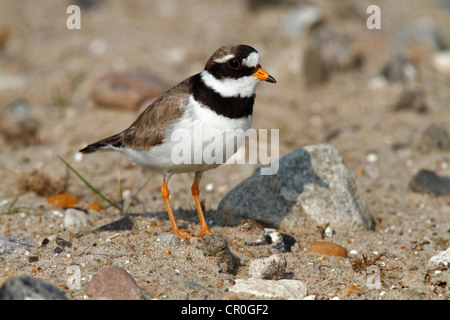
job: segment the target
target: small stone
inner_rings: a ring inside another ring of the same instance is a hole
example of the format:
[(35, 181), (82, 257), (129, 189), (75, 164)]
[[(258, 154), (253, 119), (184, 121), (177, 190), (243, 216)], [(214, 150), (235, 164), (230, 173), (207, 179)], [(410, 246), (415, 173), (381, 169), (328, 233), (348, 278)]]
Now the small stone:
[(321, 254), (324, 255), (347, 257), (347, 249), (343, 247), (329, 242), (321, 241), (317, 241), (312, 244), (308, 250), (308, 251), (312, 252), (316, 252)]
[(64, 217), (64, 226), (68, 228), (74, 227), (77, 228), (86, 227), (88, 223), (87, 216), (83, 211), (72, 208), (69, 208), (65, 210)]
[(407, 86), (416, 81), (418, 77), (418, 71), (415, 65), (411, 61), (411, 60), (404, 56), (400, 55), (395, 57), (387, 63), (381, 72), (381, 74), (388, 82), (393, 83), (397, 82)]
[(221, 269), (218, 271), (221, 272), (235, 274), (240, 266), (240, 258), (235, 256), (227, 246), (227, 242), (224, 238), (217, 236), (211, 235), (213, 236), (205, 236), (204, 241), (202, 246), (202, 250), (205, 256), (215, 257), (218, 261), (218, 265)]
[(400, 111), (405, 110), (414, 111), (419, 113), (423, 113), (427, 112), (428, 108), (425, 101), (425, 94), (423, 90), (419, 89), (408, 89), (402, 91), (398, 100), (395, 104), (392, 109), (395, 111)]
[(251, 278), (258, 279), (274, 280), (278, 280), (282, 279), (287, 265), (286, 259), (283, 254), (276, 254), (267, 258), (257, 259), (252, 261), (249, 267), (249, 274)]
[(93, 232), (110, 231), (122, 231), (131, 230), (135, 225), (134, 221), (128, 216), (128, 215), (120, 219), (109, 224), (104, 225), (93, 230)]
[(286, 20), (284, 24), (284, 30), (283, 30), (286, 35), (300, 35), (305, 32), (313, 25), (317, 23), (323, 19), (323, 13), (320, 8), (320, 7), (313, 5), (302, 3), (294, 6), (290, 9)]
[(15, 278), (10, 280), (4, 284), (0, 287), (0, 300), (68, 300), (64, 293), (59, 290), (48, 283), (44, 281), (26, 276)]
[(144, 295), (134, 279), (127, 271), (122, 268), (114, 266), (110, 266), (103, 269), (94, 274), (88, 284), (85, 294), (89, 297), (101, 299), (122, 300), (144, 300)]
[(417, 173), (415, 174), (411, 180), (408, 185), (409, 189), (415, 192), (436, 195), (446, 195), (450, 194), (450, 178), (446, 177), (441, 177), (432, 171), (424, 169), (422, 169)]
[(127, 109), (137, 111), (144, 101), (160, 96), (165, 90), (165, 86), (155, 76), (144, 70), (136, 70), (119, 73), (108, 74), (97, 80), (92, 91), (92, 96), (96, 103), (107, 106)]
[(446, 130), (442, 127), (436, 124), (432, 123), (426, 128), (421, 137), (418, 143), (418, 149), (424, 153), (427, 153), (433, 150), (444, 151), (450, 151), (450, 138)]
[(58, 246), (59, 247), (55, 247), (53, 250), (53, 251), (55, 254), (59, 254), (64, 250), (62, 248)]
[(162, 234), (162, 235), (158, 237), (158, 243), (167, 244), (174, 246), (180, 244), (180, 239), (175, 234), (171, 232), (172, 233)]
[(343, 289), (338, 291), (337, 294), (342, 295), (352, 295), (358, 293), (360, 291), (357, 285), (356, 284), (352, 284)]
[(34, 242), (18, 237), (0, 237), (0, 257), (8, 255), (14, 253), (25, 253), (30, 252), (34, 249), (38, 247), (37, 246)]
[(450, 264), (450, 246), (447, 250), (443, 251), (441, 251), (429, 259), (427, 266), (428, 269), (435, 269), (441, 267), (447, 268)]
[(450, 74), (450, 50), (446, 50), (444, 51), (440, 51), (433, 54), (432, 59), (433, 65), (436, 71), (437, 71), (442, 74), (449, 76)]
[(297, 280), (274, 280), (252, 279), (244, 280), (246, 279), (236, 279), (234, 285), (230, 289), (230, 291), (238, 293), (252, 294), (261, 297), (282, 299), (295, 300), (300, 300), (306, 297), (307, 293), (307, 287), (304, 282)]
[(70, 248), (72, 247), (72, 243), (71, 243), (67, 241), (62, 238), (58, 237), (56, 237), (56, 243), (63, 248), (63, 249), (67, 247)]

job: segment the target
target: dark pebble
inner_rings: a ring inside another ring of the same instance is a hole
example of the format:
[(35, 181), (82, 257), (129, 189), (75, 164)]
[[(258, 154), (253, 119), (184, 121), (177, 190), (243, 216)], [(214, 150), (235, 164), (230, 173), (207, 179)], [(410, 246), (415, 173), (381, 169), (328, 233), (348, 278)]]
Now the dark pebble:
[(422, 135), (418, 144), (418, 148), (423, 152), (429, 152), (433, 150), (446, 151), (450, 151), (450, 139), (445, 128), (442, 127), (436, 124), (432, 123), (425, 130)]
[(67, 247), (70, 248), (72, 247), (72, 243), (69, 242), (63, 239), (64, 238), (57, 237), (56, 239), (56, 243), (63, 248), (63, 249)]
[(100, 227), (93, 230), (93, 232), (110, 231), (120, 231), (131, 230), (135, 225), (134, 221), (128, 216), (126, 216), (116, 221), (106, 225), (104, 225)]
[(0, 300), (68, 300), (68, 299), (63, 292), (54, 287), (50, 284), (44, 281), (26, 276), (22, 277), (14, 278), (4, 284), (0, 288)]
[(37, 256), (29, 256), (28, 258), (28, 262), (31, 263), (39, 261), (39, 257)]
[(398, 82), (407, 85), (414, 81), (418, 75), (418, 71), (413, 63), (409, 59), (405, 57), (400, 55), (395, 57), (387, 63), (385, 67), (382, 69), (381, 74), (388, 82), (393, 83)]
[(210, 256), (216, 258), (218, 261), (218, 265), (220, 268), (219, 272), (227, 273), (236, 274), (238, 269), (240, 265), (240, 258), (235, 256), (228, 247), (226, 239), (221, 237), (212, 235), (213, 236), (203, 236), (204, 241), (202, 246), (202, 250), (205, 256)]
[(55, 247), (53, 251), (55, 254), (59, 254), (64, 250), (60, 247)]
[(450, 194), (450, 178), (446, 177), (441, 177), (432, 171), (424, 169), (422, 169), (417, 173), (415, 174), (409, 183), (408, 187), (415, 192), (436, 195), (446, 195)]
[(427, 113), (428, 108), (425, 102), (425, 95), (423, 90), (417, 89), (409, 89), (403, 91), (400, 95), (399, 99), (393, 107), (393, 111), (400, 111), (405, 110), (414, 111), (420, 113)]

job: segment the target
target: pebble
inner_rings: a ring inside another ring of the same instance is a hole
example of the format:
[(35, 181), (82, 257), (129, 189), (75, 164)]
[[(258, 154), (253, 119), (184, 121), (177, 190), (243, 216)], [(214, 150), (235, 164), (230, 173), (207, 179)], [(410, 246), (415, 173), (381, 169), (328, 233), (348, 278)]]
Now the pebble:
[(316, 252), (321, 254), (324, 255), (347, 257), (347, 249), (343, 247), (329, 242), (321, 241), (316, 241), (309, 247), (308, 251), (312, 252)]
[(204, 236), (204, 241), (202, 245), (202, 250), (205, 256), (216, 257), (218, 265), (220, 269), (219, 272), (229, 273), (232, 274), (236, 274), (238, 269), (240, 265), (240, 258), (234, 255), (228, 247), (226, 239), (218, 236), (213, 235), (211, 236)]
[(72, 243), (71, 243), (67, 241), (62, 238), (58, 237), (56, 237), (56, 243), (63, 248), (63, 249), (67, 247), (67, 248), (71, 248), (72, 247)]
[(261, 297), (276, 299), (301, 300), (307, 296), (307, 287), (304, 282), (297, 280), (287, 280), (285, 279), (281, 280), (247, 279), (236, 279), (234, 285), (230, 289), (230, 291), (238, 293), (252, 294)]
[(140, 108), (144, 101), (158, 97), (165, 91), (165, 88), (161, 81), (147, 71), (141, 70), (136, 70), (132, 71), (127, 71), (120, 73), (114, 73), (106, 75), (97, 80), (92, 89), (92, 97), (97, 104), (107, 106), (121, 108), (136, 111)]
[(444, 75), (449, 76), (450, 76), (450, 50), (446, 50), (444, 51), (440, 51), (433, 54), (432, 59), (433, 65), (435, 69), (435, 70)]
[(443, 251), (441, 251), (429, 259), (427, 266), (428, 269), (435, 269), (440, 267), (444, 267), (447, 268), (450, 264), (450, 246), (447, 250)]
[(313, 25), (317, 23), (323, 19), (323, 13), (321, 9), (317, 6), (304, 3), (296, 5), (290, 9), (287, 17), (285, 22), (283, 26), (283, 32), (287, 35), (293, 35), (298, 36), (305, 32)]
[(450, 177), (442, 177), (438, 176), (435, 172), (425, 169), (421, 169), (414, 175), (408, 185), (409, 189), (415, 192), (427, 194), (438, 195), (450, 195)]
[(30, 276), (25, 276), (21, 277), (13, 278), (5, 283), (0, 287), (0, 300), (69, 300), (64, 293), (50, 284), (42, 280), (29, 277)]
[(438, 30), (437, 25), (431, 18), (423, 18), (412, 22), (400, 31), (397, 36), (397, 40), (401, 46), (408, 46), (417, 49), (434, 51), (445, 50), (447, 46), (441, 35)]
[(323, 83), (330, 77), (333, 72), (347, 70), (360, 67), (363, 62), (363, 57), (361, 53), (355, 51), (351, 46), (351, 44), (347, 37), (336, 32), (336, 27), (323, 22), (312, 27), (310, 32), (310, 36), (303, 52), (302, 69), (302, 73), (306, 85), (310, 87)]
[(431, 123), (424, 131), (419, 140), (417, 144), (418, 149), (423, 153), (427, 153), (434, 150), (441, 151), (450, 151), (450, 138), (445, 128), (444, 127), (434, 123)]
[(409, 58), (402, 55), (398, 55), (391, 59), (382, 69), (381, 74), (389, 83), (400, 83), (405, 86), (408, 86), (416, 82), (417, 78), (418, 80), (419, 73), (416, 67)]
[(126, 216), (120, 219), (109, 224), (104, 225), (93, 230), (93, 232), (112, 231), (122, 231), (131, 230), (135, 225), (134, 221), (127, 215)]
[(144, 296), (141, 290), (138, 286), (134, 278), (124, 269), (116, 266), (109, 266), (95, 273), (88, 283), (85, 293), (88, 297), (100, 299), (123, 300), (144, 300)]
[(219, 203), (218, 212), (226, 213), (228, 220), (223, 222), (239, 225), (242, 220), (248, 218), (273, 227), (282, 228), (289, 233), (294, 233), (302, 226), (306, 217), (312, 220), (319, 225), (331, 224), (335, 229), (342, 228), (359, 228), (374, 230), (375, 222), (370, 213), (365, 201), (359, 193), (353, 177), (343, 163), (343, 159), (337, 150), (329, 144), (320, 144), (297, 149), (281, 158), (278, 163), (278, 172), (274, 175), (262, 175), (259, 169), (251, 176), (237, 185)]
[(352, 295), (358, 293), (360, 291), (358, 286), (356, 284), (352, 284), (343, 289), (338, 291), (337, 294), (342, 295)]
[(31, 241), (18, 237), (0, 237), (0, 257), (8, 255), (14, 253), (30, 253), (33, 249), (37, 248), (37, 244)]
[(251, 278), (258, 279), (274, 280), (278, 280), (282, 279), (287, 265), (286, 259), (283, 254), (276, 254), (267, 258), (263, 258), (254, 260), (250, 263), (249, 268), (249, 274)]
[(406, 89), (401, 92), (399, 99), (392, 108), (395, 111), (399, 111), (406, 110), (413, 111), (419, 113), (423, 113), (427, 112), (428, 108), (425, 101), (425, 92), (421, 89)]
[(88, 224), (87, 216), (84, 211), (78, 210), (73, 208), (69, 208), (65, 210), (64, 215), (64, 226), (67, 228), (73, 228), (71, 227), (77, 228), (86, 227)]

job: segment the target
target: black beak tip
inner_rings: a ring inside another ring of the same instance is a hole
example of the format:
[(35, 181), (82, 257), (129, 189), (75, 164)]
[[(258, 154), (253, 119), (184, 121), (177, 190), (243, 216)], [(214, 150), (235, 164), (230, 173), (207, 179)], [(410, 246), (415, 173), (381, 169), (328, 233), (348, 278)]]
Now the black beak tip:
[(275, 79), (276, 78), (273, 78), (270, 74), (267, 79), (264, 81), (271, 83), (277, 83)]

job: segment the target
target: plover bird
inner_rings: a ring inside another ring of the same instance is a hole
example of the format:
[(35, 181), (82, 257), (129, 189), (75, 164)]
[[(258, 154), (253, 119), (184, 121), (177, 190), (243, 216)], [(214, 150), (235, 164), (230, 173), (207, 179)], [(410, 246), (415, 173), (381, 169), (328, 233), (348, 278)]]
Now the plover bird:
[[(226, 145), (232, 144), (234, 153), (245, 140), (245, 131), (251, 127), (256, 85), (262, 81), (276, 83), (275, 79), (260, 67), (260, 54), (249, 45), (227, 45), (220, 48), (209, 58), (203, 71), (188, 78), (167, 91), (144, 110), (129, 128), (117, 134), (89, 145), (79, 151), (83, 153), (90, 153), (98, 151), (121, 151), (127, 159), (149, 170), (163, 173), (161, 192), (170, 220), (173, 232), (181, 239), (192, 238), (187, 230), (178, 228), (170, 203), (168, 183), (171, 176), (176, 173), (195, 172), (195, 177), (191, 190), (200, 221), (200, 231), (197, 235), (200, 240), (203, 235), (211, 235), (203, 214), (199, 197), (199, 184), (203, 172), (217, 167), (233, 154), (223, 153), (223, 161), (208, 161), (201, 156), (209, 145), (204, 139), (218, 133), (223, 135), (223, 139), (217, 139), (220, 143), (219, 148), (225, 150)], [(179, 149), (191, 151), (184, 157), (185, 161), (175, 161), (174, 157)], [(237, 136), (224, 134), (233, 130), (238, 132)], [(175, 133), (181, 134), (183, 139), (174, 139)]]

